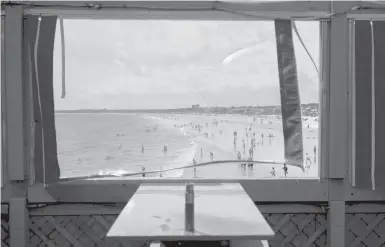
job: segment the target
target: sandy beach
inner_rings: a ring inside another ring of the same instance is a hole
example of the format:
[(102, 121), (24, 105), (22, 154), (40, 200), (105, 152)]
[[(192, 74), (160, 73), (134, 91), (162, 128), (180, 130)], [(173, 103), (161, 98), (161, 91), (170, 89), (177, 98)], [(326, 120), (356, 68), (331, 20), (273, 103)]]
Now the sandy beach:
[[(269, 160), (284, 161), (284, 145), (281, 120), (279, 116), (262, 116), (255, 119), (248, 116), (224, 115), (162, 115), (160, 116), (153, 116), (165, 124), (173, 124), (173, 128), (179, 128), (185, 135), (189, 135), (193, 140), (196, 147), (194, 158), (197, 163), (211, 161), (210, 152), (214, 154), (214, 160), (233, 160), (237, 159), (237, 152), (242, 153), (242, 159), (246, 159), (250, 156), (248, 151), (252, 146), (251, 141), (254, 134), (256, 144), (253, 150), (253, 160)], [(191, 168), (185, 170), (182, 177), (219, 178), (246, 177), (271, 177), (272, 168), (274, 167), (276, 172), (276, 177), (284, 177), (283, 165), (260, 164), (256, 164), (251, 168), (242, 168), (238, 163), (231, 163), (229, 164), (217, 164), (196, 168), (196, 172)], [(317, 161), (314, 154), (314, 145), (318, 150), (318, 124), (310, 118), (304, 118), (303, 128), (304, 144), (304, 158), (309, 157), (311, 161), (311, 167), (304, 172), (298, 167), (289, 166), (288, 177), (318, 177), (318, 168)], [(234, 146), (234, 132), (237, 131), (237, 138)], [(195, 126), (201, 126), (200, 130), (193, 127)], [(169, 174), (166, 172), (163, 176), (167, 177)], [(187, 164), (192, 164), (192, 161)]]

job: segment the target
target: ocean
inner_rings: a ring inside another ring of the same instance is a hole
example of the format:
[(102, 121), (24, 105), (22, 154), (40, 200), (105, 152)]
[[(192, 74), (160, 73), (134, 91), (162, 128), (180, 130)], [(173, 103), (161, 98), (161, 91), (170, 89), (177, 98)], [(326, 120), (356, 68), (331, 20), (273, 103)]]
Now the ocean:
[[(238, 150), (247, 159), (248, 151), (251, 146), (251, 135), (255, 133), (256, 144), (254, 150), (254, 160), (284, 160), (284, 146), (281, 121), (279, 118), (259, 118), (254, 122), (249, 116), (223, 115), (167, 115), (139, 114), (92, 113), (88, 114), (76, 113), (56, 113), (56, 123), (58, 158), (62, 177), (70, 177), (94, 175), (117, 175), (134, 172), (141, 172), (144, 166), (146, 171), (174, 168), (191, 164), (194, 158), (198, 163), (211, 161), (210, 152), (214, 155), (214, 160), (237, 159), (236, 154)], [(177, 177), (224, 178), (253, 177), (271, 177), (272, 166), (276, 171), (276, 177), (285, 177), (283, 172), (282, 165), (256, 164), (251, 168), (244, 168), (235, 162), (228, 164), (218, 164), (195, 168), (196, 172), (191, 168), (153, 174), (147, 176)], [(304, 151), (311, 160), (311, 167), (304, 172), (298, 167), (289, 167), (287, 177), (318, 177), (318, 154), (314, 154), (314, 147), (318, 150), (318, 125), (313, 122), (304, 122), (303, 131)], [(238, 133), (235, 147), (233, 143), (234, 131)], [(246, 137), (245, 129), (251, 126), (251, 130)], [(200, 132), (194, 126), (201, 126)], [(245, 146), (241, 140), (245, 140)], [(167, 146), (167, 152), (163, 149)]]

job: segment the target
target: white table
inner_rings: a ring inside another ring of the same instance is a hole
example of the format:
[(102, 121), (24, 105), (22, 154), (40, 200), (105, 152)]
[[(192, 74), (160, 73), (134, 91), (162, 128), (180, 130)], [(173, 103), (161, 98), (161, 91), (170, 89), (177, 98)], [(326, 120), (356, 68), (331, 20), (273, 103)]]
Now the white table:
[(148, 241), (178, 241), (184, 242), (189, 241), (229, 241), (230, 247), (263, 246), (261, 240), (266, 240), (273, 237), (274, 233), (258, 209), (239, 183), (229, 184), (198, 184), (195, 187), (195, 232), (186, 232), (184, 228), (185, 192), (185, 185), (174, 184), (170, 185), (160, 184), (142, 184), (127, 204), (109, 231), (106, 238), (110, 241), (140, 243)]

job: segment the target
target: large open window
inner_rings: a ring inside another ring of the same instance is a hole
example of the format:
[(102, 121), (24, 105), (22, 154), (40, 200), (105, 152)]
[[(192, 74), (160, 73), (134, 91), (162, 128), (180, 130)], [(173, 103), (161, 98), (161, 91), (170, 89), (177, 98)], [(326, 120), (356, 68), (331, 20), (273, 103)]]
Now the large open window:
[[(285, 152), (282, 122), (280, 87), (277, 58), (277, 48), (274, 21), (216, 21), (64, 20), (65, 60), (65, 84), (63, 88), (61, 29), (58, 21), (56, 31), (54, 53), (54, 78), (55, 118), (57, 137), (58, 159), (62, 177), (97, 175), (115, 175), (145, 171), (165, 170), (145, 175), (150, 177), (249, 178), (285, 177), (282, 163)], [(301, 105), (304, 172), (300, 167), (288, 166), (288, 177), (318, 177), (319, 155), (319, 94), (320, 82), (317, 70), (319, 58), (319, 22), (294, 22), (300, 36), (293, 31), (293, 37), (297, 68), (299, 92)], [(252, 156), (254, 160), (274, 161), (278, 164), (255, 164), (251, 167), (244, 167), (238, 163), (215, 164), (193, 168), (166, 171), (168, 169), (211, 161), (236, 160), (240, 155), (244, 160)]]

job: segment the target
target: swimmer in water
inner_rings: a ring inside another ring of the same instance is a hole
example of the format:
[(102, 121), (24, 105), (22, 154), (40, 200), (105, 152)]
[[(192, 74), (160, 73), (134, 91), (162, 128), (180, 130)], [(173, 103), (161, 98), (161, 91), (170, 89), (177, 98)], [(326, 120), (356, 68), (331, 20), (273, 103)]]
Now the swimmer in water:
[(168, 149), (167, 145), (165, 145), (163, 150), (166, 155), (167, 153)]
[(106, 155), (105, 160), (111, 160), (112, 159), (111, 156), (107, 156)]
[(120, 143), (118, 146), (118, 149), (121, 149), (122, 145)]

